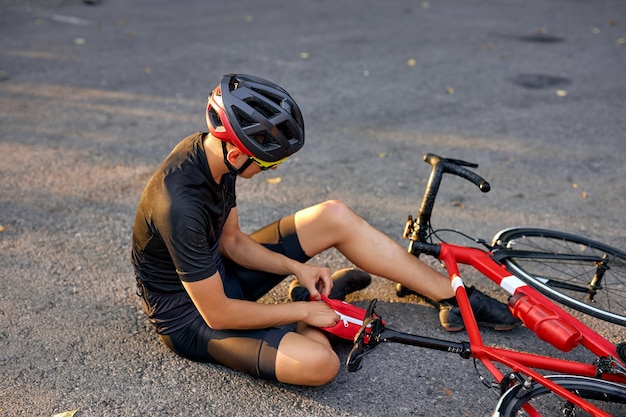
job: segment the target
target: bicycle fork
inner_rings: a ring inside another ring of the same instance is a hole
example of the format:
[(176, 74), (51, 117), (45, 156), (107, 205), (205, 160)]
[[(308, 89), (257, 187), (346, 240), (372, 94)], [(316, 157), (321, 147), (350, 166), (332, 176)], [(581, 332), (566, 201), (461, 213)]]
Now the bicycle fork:
[(597, 289), (601, 289), (602, 287), (601, 285), (605, 272), (611, 268), (608, 264), (608, 257), (605, 253), (601, 261), (596, 263), (597, 269), (595, 274), (588, 287), (589, 288), (588, 297), (589, 301), (595, 302), (594, 298), (597, 292)]

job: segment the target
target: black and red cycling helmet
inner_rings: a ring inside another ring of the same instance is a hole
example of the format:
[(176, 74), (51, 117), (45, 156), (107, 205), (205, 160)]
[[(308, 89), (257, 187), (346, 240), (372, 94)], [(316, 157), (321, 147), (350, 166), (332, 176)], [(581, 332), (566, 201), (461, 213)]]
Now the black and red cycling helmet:
[(280, 161), (298, 151), (304, 144), (304, 126), (302, 114), (298, 106), (291, 96), (281, 87), (271, 82), (258, 77), (240, 74), (227, 74), (222, 79), (219, 86), (215, 88), (209, 98), (206, 113), (207, 125), (212, 135), (221, 140), (232, 144), (249, 156), (268, 162)]

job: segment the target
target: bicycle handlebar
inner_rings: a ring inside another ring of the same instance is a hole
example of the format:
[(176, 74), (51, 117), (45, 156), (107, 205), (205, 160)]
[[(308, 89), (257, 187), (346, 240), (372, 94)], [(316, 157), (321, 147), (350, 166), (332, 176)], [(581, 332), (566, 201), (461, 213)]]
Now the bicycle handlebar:
[(444, 158), (434, 154), (429, 153), (424, 155), (424, 161), (433, 166), (420, 207), (417, 222), (417, 240), (424, 241), (426, 236), (426, 232), (429, 224), (436, 197), (439, 189), (443, 174), (447, 173), (455, 175), (465, 179), (473, 183), (484, 193), (489, 192), (491, 188), (490, 184), (483, 178), (467, 168), (477, 168), (478, 164), (456, 159), (452, 159)]
[(423, 254), (434, 257), (434, 258), (439, 259), (441, 250), (441, 246), (439, 244), (427, 243), (416, 241), (410, 241), (409, 252), (413, 254)]
[(450, 173), (466, 179), (478, 186), (481, 191), (485, 193), (490, 191), (490, 185), (484, 178), (464, 167), (478, 168), (478, 164), (456, 159), (443, 158), (429, 153), (424, 156), (424, 160), (436, 169), (439, 168), (445, 173)]

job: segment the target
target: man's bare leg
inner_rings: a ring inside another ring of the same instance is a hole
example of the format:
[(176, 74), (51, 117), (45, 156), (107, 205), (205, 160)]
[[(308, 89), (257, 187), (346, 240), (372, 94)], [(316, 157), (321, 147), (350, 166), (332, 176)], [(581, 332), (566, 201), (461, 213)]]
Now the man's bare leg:
[(310, 256), (316, 255), (324, 250), (334, 247), (356, 266), (368, 272), (397, 282), (436, 301), (451, 298), (454, 294), (447, 277), (439, 273), (408, 252), (396, 242), (372, 226), (341, 202), (336, 200), (332, 200), (298, 211), (295, 216), (296, 229), (303, 250)]
[(332, 348), (326, 336), (319, 330), (306, 326), (300, 326), (297, 333), (289, 333), (284, 336), (279, 345), (276, 361), (276, 376), (278, 381), (289, 384), (317, 386), (325, 384), (333, 380), (339, 371), (340, 365), (339, 358)]

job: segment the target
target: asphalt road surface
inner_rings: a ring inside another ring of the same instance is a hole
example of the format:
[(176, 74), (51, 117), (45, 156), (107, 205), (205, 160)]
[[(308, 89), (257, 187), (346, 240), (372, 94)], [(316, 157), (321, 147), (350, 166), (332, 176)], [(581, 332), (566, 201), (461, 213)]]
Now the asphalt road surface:
[[(174, 356), (158, 342), (140, 308), (129, 259), (131, 228), (140, 192), (154, 169), (175, 144), (190, 133), (205, 130), (204, 109), (207, 96), (225, 72), (249, 73), (273, 80), (289, 90), (305, 111), (307, 146), (277, 170), (239, 183), (239, 209), (243, 229), (250, 231), (299, 208), (331, 198), (341, 199), (398, 242), (407, 215), (416, 213), (430, 168), (421, 159), (426, 151), (479, 163), (478, 172), (491, 182), (493, 190), (486, 195), (459, 179), (445, 179), (433, 224), (487, 239), (506, 226), (531, 225), (569, 230), (626, 248), (626, 2), (619, 0), (473, 0), (409, 1), (405, 0), (225, 1), (103, 0), (95, 6), (76, 0), (23, 1), (0, 0), (0, 414), (4, 416), (49, 416), (68, 411), (77, 416), (488, 416), (497, 396), (481, 384), (471, 362), (450, 354), (391, 344), (381, 346), (365, 359), (364, 368), (355, 374), (342, 369), (335, 381), (321, 388), (305, 388), (260, 381), (219, 366), (194, 363)], [(466, 333), (450, 335), (440, 328), (435, 309), (416, 298), (398, 299), (392, 284), (376, 276), (372, 287), (349, 298), (363, 307), (370, 298), (379, 298), (379, 310), (393, 328), (429, 336), (465, 340)], [(487, 343), (554, 354), (522, 327), (508, 333), (484, 332)], [(467, 270), (465, 281), (504, 301), (507, 297), (498, 288)], [(333, 250), (314, 259), (335, 269), (350, 265)], [(614, 341), (625, 340), (624, 329), (593, 322), (593, 326)], [(288, 280), (262, 302), (286, 302)], [(338, 345), (339, 356), (344, 361), (349, 347)]]

